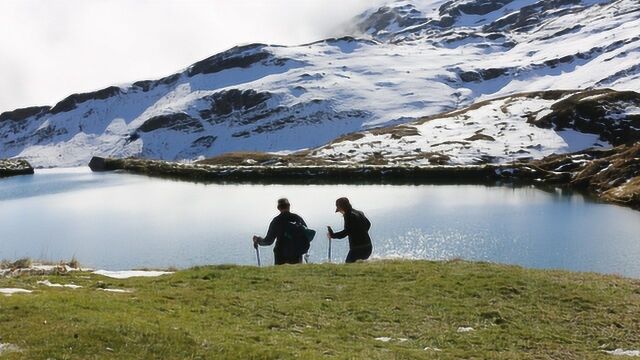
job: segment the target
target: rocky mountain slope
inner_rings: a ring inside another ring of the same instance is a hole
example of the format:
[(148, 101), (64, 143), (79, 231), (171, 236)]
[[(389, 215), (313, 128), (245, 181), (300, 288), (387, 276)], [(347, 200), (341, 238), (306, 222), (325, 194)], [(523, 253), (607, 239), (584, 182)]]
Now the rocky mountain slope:
[[(393, 1), (356, 17), (347, 37), (290, 47), (258, 44), (237, 47), (196, 63), (177, 73), (158, 80), (148, 80), (68, 97), (53, 106), (20, 109), (0, 114), (0, 158), (23, 157), (36, 166), (86, 165), (92, 156), (135, 157), (172, 160), (191, 160), (232, 151), (288, 151), (319, 147), (342, 135), (378, 127), (412, 123), (400, 129), (406, 133), (389, 147), (395, 158), (403, 152), (415, 153), (429, 163), (468, 163), (503, 161), (524, 157), (536, 157), (598, 145), (615, 145), (621, 135), (607, 136), (579, 126), (550, 123), (548, 107), (568, 99), (573, 92), (557, 92), (555, 96), (514, 95), (548, 90), (609, 88), (621, 92), (640, 89), (640, 3), (636, 0), (420, 0)], [(369, 130), (364, 138), (336, 141), (316, 152), (317, 156), (359, 160), (379, 153), (378, 144), (364, 150), (362, 143), (379, 141), (368, 137), (385, 136), (384, 130)], [(638, 104), (634, 99), (623, 109), (599, 108), (602, 113), (634, 116)], [(494, 112), (509, 113), (505, 124), (490, 123)], [(416, 131), (429, 141), (403, 144)], [(480, 103), (459, 114), (451, 111)], [(424, 117), (443, 113), (431, 121), (424, 121)], [(454, 137), (452, 128), (461, 129)]]
[(340, 164), (417, 165), (428, 165), (504, 163), (542, 158), (554, 154), (570, 153), (593, 147), (606, 148), (640, 141), (640, 92), (603, 90), (546, 91), (523, 93), (479, 102), (469, 107), (454, 111), (422, 118), (405, 124), (349, 134), (308, 153), (308, 157)]
[(522, 180), (527, 179), (540, 183), (563, 186), (572, 189), (585, 190), (605, 201), (611, 202), (631, 207), (640, 210), (640, 142), (633, 145), (624, 145), (608, 150), (588, 150), (572, 154), (553, 155), (546, 158), (519, 165), (506, 171), (500, 171), (500, 175), (506, 178)]

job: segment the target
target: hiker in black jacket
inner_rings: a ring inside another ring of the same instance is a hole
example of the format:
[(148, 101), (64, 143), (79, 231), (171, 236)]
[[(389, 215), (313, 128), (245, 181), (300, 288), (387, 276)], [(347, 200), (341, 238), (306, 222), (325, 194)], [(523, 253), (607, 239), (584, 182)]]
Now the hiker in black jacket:
[(344, 197), (336, 200), (336, 212), (342, 213), (344, 217), (344, 230), (335, 233), (329, 225), (328, 230), (328, 234), (331, 239), (342, 239), (348, 236), (349, 244), (350, 249), (345, 262), (352, 263), (358, 260), (365, 260), (369, 258), (372, 252), (372, 243), (368, 232), (371, 226), (370, 222), (366, 217), (363, 212), (353, 209), (348, 199)]
[(284, 236), (286, 227), (289, 222), (298, 224), (306, 227), (306, 224), (302, 218), (296, 214), (290, 212), (290, 204), (287, 198), (283, 198), (278, 200), (277, 208), (281, 213), (271, 221), (266, 237), (253, 236), (253, 242), (255, 249), (259, 246), (269, 246), (275, 242), (274, 250), (274, 259), (275, 265), (290, 264), (295, 264), (302, 263), (302, 254), (297, 253), (296, 246), (292, 243), (293, 239), (289, 237)]

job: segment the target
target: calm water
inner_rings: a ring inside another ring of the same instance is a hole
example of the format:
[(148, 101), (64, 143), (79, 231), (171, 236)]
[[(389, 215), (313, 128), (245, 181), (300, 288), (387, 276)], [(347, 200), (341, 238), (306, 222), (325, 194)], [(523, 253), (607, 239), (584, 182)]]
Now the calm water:
[[(382, 185), (206, 185), (155, 179), (140, 176), (110, 173), (95, 174), (86, 169), (41, 170), (34, 175), (0, 180), (0, 258), (13, 259), (24, 257), (51, 259), (69, 259), (75, 255), (83, 264), (108, 269), (120, 269), (230, 263), (255, 264), (255, 256), (250, 239), (253, 234), (264, 235), (271, 218), (276, 215), (275, 200), (284, 195), (290, 199), (293, 211), (303, 216), (311, 227), (320, 230), (311, 250), (311, 262), (327, 261), (327, 243), (324, 230), (327, 225), (342, 229), (342, 218), (334, 212), (334, 200), (342, 195), (350, 197), (355, 207), (364, 211), (373, 222), (374, 257), (396, 257), (430, 259), (460, 258), (508, 263), (540, 268), (553, 268), (623, 274), (640, 278), (640, 213), (621, 207), (590, 202), (579, 195), (562, 195), (529, 188), (494, 187), (459, 185), (392, 186)], [(334, 241), (334, 261), (343, 261), (347, 250), (346, 241)], [(262, 248), (263, 263), (272, 263), (271, 248)]]

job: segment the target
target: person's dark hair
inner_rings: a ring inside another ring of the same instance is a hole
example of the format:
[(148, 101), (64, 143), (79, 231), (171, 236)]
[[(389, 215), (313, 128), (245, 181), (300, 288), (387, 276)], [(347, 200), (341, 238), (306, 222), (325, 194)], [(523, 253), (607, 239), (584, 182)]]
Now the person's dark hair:
[(277, 209), (280, 210), (289, 210), (290, 208), (290, 204), (287, 198), (280, 198), (282, 199), (278, 199), (277, 205)]
[(348, 212), (348, 211), (352, 210), (352, 206), (350, 203), (349, 199), (345, 197), (342, 197), (336, 200), (336, 212), (340, 210), (340, 209)]

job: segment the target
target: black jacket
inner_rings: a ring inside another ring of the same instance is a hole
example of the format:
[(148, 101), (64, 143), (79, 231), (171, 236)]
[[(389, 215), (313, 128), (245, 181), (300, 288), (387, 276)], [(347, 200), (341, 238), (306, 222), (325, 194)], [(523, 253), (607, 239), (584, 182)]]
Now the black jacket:
[(368, 233), (371, 226), (370, 222), (366, 217), (363, 212), (353, 209), (352, 209), (344, 214), (344, 230), (332, 234), (332, 238), (341, 239), (348, 236), (350, 249), (358, 249), (372, 246), (371, 239)]
[(283, 256), (295, 255), (290, 253), (291, 249), (295, 249), (294, 244), (286, 243), (291, 240), (284, 238), (285, 224), (288, 222), (293, 222), (302, 225), (306, 227), (306, 223), (299, 215), (289, 212), (284, 212), (276, 216), (271, 222), (266, 237), (259, 242), (259, 245), (268, 246), (276, 242), (274, 249), (274, 253)]

